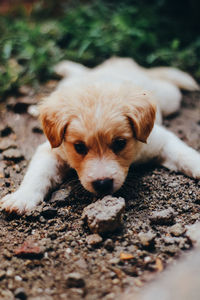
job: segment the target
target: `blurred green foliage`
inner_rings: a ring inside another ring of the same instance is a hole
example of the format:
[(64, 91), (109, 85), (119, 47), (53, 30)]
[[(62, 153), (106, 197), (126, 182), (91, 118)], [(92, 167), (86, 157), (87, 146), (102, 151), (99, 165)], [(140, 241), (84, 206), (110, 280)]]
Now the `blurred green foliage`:
[(49, 10), (44, 9), (44, 2), (37, 2), (30, 16), (22, 12), (15, 15), (0, 16), (0, 96), (11, 90), (25, 84), (31, 84), (37, 86), (38, 83), (43, 82), (53, 77), (53, 66), (62, 59), (71, 59), (93, 67), (112, 55), (132, 57), (141, 64), (145, 66), (170, 65), (192, 72), (196, 77), (200, 77), (200, 45), (199, 4), (197, 0), (184, 0), (180, 3), (179, 1), (163, 0), (119, 1), (95, 1), (70, 3), (63, 0), (57, 11), (55, 1), (50, 1)]

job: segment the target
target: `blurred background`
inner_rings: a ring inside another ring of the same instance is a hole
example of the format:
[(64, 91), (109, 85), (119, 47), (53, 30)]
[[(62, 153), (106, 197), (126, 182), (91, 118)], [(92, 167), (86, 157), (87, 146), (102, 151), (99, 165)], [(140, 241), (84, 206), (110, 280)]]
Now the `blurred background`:
[(126, 0), (122, 1), (114, 0), (104, 1), (48, 0), (0, 0), (0, 101), (6, 94), (16, 90), (23, 85), (31, 85), (35, 87), (48, 80), (54, 78), (53, 67), (59, 60), (68, 59), (79, 62), (91, 67), (97, 65), (110, 56), (132, 57), (143, 66), (170, 65), (186, 70), (198, 79), (200, 78), (200, 0), (184, 0), (180, 1), (168, 0)]

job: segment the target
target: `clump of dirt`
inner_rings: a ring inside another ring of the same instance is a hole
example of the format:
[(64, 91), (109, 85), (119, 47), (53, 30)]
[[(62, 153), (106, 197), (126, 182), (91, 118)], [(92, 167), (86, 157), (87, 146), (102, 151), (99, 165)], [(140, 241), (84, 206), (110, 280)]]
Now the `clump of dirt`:
[[(126, 203), (123, 221), (123, 226), (111, 233), (106, 233), (88, 238), (92, 234), (81, 219), (84, 208), (96, 200), (80, 187), (76, 174), (72, 173), (70, 177), (55, 191), (34, 212), (24, 216), (8, 215), (4, 211), (0, 213), (1, 238), (0, 247), (0, 299), (46, 299), (100, 299), (111, 300), (130, 286), (136, 291), (142, 288), (145, 282), (153, 278), (184, 251), (191, 250), (192, 242), (187, 234), (186, 225), (193, 224), (200, 219), (199, 208), (199, 182), (183, 175), (168, 171), (164, 168), (149, 165), (140, 167), (131, 166), (125, 185), (115, 196), (124, 198)], [(0, 193), (1, 197), (17, 188), (25, 172), (28, 163), (37, 145), (45, 140), (38, 121), (28, 114), (28, 107), (36, 102), (40, 98), (41, 92), (39, 96), (29, 95), (20, 98), (19, 103), (17, 98), (8, 99), (5, 103), (1, 104), (0, 129)], [(187, 143), (198, 150), (200, 149), (200, 100), (200, 93), (184, 94), (183, 104), (180, 113), (172, 118), (164, 121), (165, 125)], [(161, 223), (162, 212), (167, 210), (171, 212), (170, 216)], [(49, 93), (48, 87), (41, 93)], [(152, 223), (152, 214), (155, 218)]]

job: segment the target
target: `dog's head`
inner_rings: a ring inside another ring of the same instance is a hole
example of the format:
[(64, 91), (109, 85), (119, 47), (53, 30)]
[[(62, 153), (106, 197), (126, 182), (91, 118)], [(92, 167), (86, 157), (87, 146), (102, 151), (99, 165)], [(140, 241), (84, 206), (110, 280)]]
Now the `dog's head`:
[(114, 192), (121, 187), (126, 177), (130, 164), (134, 161), (141, 146), (141, 143), (145, 143), (153, 127), (155, 116), (155, 105), (151, 99), (151, 95), (128, 84), (120, 86), (100, 84), (95, 84), (91, 85), (86, 85), (72, 86), (66, 90), (57, 90), (40, 105), (40, 115), (44, 131), (53, 149), (58, 147), (61, 156), (69, 165), (77, 171), (80, 180), (85, 189), (93, 193), (102, 194), (109, 194)]

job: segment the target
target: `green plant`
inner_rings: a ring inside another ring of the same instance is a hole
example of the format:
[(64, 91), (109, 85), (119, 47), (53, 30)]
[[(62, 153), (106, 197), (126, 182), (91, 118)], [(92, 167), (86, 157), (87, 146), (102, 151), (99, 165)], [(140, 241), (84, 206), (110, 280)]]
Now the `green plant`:
[[(24, 84), (30, 84), (35, 86), (53, 77), (53, 66), (62, 59), (71, 59), (90, 66), (94, 66), (112, 55), (132, 57), (145, 66), (155, 66), (161, 64), (174, 66), (191, 71), (195, 76), (200, 76), (200, 68), (199, 64), (200, 54), (200, 36), (192, 29), (195, 23), (195, 18), (190, 17), (185, 23), (184, 16), (187, 12), (187, 6), (181, 14), (177, 14), (178, 6), (170, 1), (153, 0), (151, 4), (148, 0), (138, 1), (117, 1), (105, 1), (91, 2), (83, 4), (79, 2), (75, 5), (66, 4), (62, 1), (62, 10), (56, 11), (55, 1), (51, 3), (51, 10), (43, 16), (42, 4), (38, 2), (30, 17), (20, 14), (14, 17), (10, 15), (0, 17), (0, 96)], [(182, 9), (187, 1), (183, 0)]]

